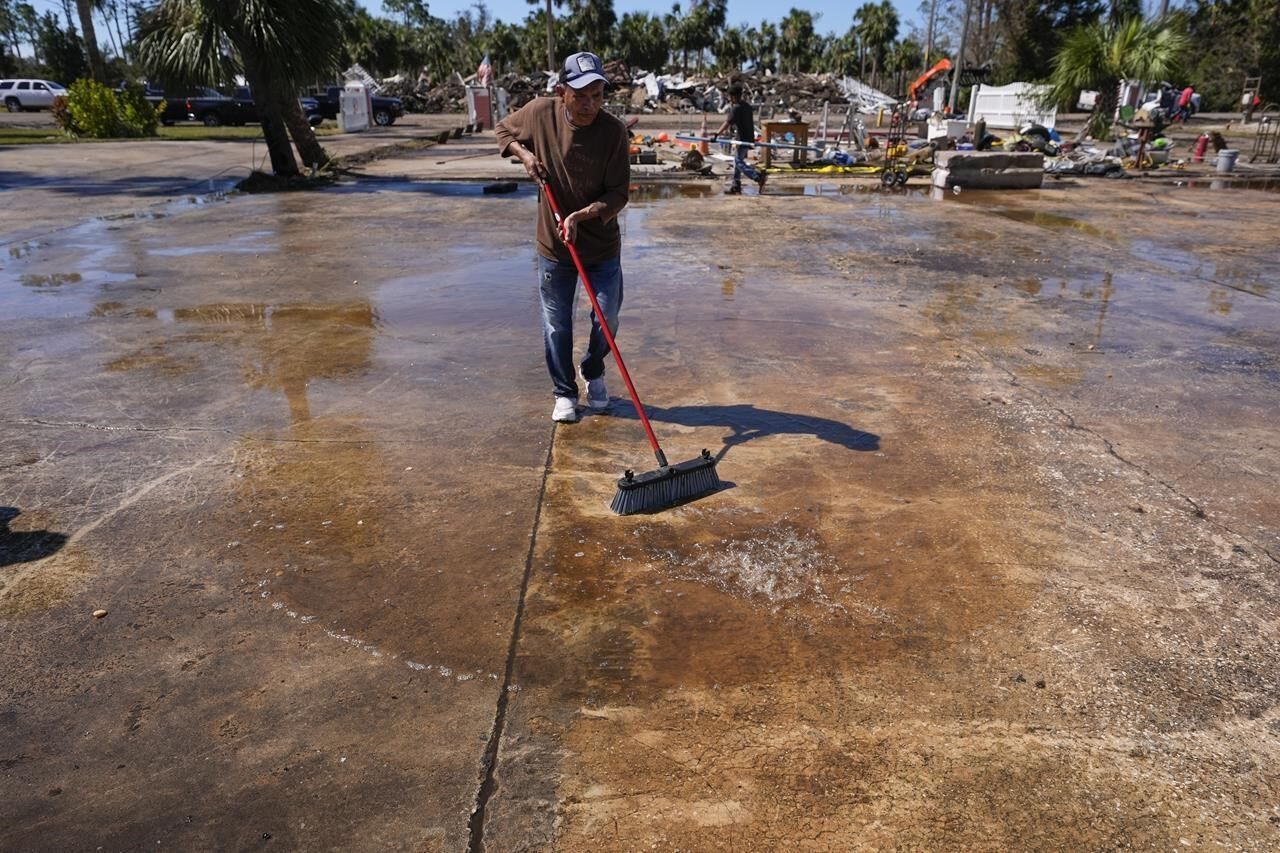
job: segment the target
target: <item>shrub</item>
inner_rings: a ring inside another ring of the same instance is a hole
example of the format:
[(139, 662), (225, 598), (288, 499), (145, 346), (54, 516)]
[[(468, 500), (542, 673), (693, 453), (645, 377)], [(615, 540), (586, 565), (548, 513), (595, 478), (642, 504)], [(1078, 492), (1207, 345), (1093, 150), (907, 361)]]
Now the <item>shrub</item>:
[(155, 136), (164, 106), (163, 102), (153, 105), (147, 100), (143, 88), (135, 84), (130, 84), (118, 96), (120, 107), (120, 119), (126, 136)]
[(68, 99), (66, 96), (60, 95), (55, 97), (51, 108), (52, 116), (57, 126), (65, 132), (74, 135), (76, 131), (69, 108)]
[(55, 107), (55, 120), (66, 130), (75, 135), (93, 138), (109, 138), (155, 136), (161, 109), (148, 103), (140, 86), (128, 86), (119, 93), (98, 82), (88, 79), (81, 79), (74, 82), (68, 90), (64, 117)]

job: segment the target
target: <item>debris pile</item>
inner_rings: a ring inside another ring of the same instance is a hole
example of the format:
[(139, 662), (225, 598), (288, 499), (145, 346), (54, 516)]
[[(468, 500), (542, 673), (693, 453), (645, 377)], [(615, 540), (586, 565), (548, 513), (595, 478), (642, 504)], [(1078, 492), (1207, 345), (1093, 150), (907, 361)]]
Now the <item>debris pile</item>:
[[(622, 61), (612, 61), (604, 66), (610, 82), (609, 103), (623, 113), (666, 114), (721, 111), (728, 102), (727, 91), (732, 82), (742, 83), (750, 103), (774, 112), (817, 111), (827, 102), (834, 105), (853, 104), (862, 112), (869, 114), (897, 102), (893, 98), (853, 78), (824, 74), (743, 74), (730, 77), (675, 74), (659, 75), (642, 70), (632, 72)], [(400, 75), (382, 80), (378, 89), (380, 94), (401, 99), (407, 112), (449, 113), (466, 111), (466, 87), (476, 81), (476, 75), (465, 77), (455, 71), (445, 81), (435, 81), (424, 74), (416, 79)], [(494, 81), (496, 86), (508, 91), (510, 108), (516, 109), (549, 89), (550, 73), (539, 71), (528, 74), (507, 73)]]
[(722, 109), (727, 100), (727, 90), (732, 83), (742, 83), (748, 102), (780, 112), (793, 110), (816, 111), (827, 103), (836, 105), (853, 104), (863, 113), (870, 113), (896, 103), (895, 99), (851, 77), (840, 77), (830, 74), (795, 74), (791, 75), (745, 74), (708, 78), (678, 74), (662, 75), (640, 72), (629, 83), (614, 81), (611, 102), (634, 113), (669, 113), (714, 112)]

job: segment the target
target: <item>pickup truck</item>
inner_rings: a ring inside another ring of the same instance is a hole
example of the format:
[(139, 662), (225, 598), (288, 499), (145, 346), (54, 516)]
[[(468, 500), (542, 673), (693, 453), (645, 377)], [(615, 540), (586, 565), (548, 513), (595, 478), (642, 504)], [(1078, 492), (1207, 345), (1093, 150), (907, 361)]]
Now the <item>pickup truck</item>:
[[(202, 90), (203, 94), (185, 99), (186, 118), (203, 123), (206, 127), (216, 127), (224, 125), (240, 125), (259, 122), (261, 118), (248, 87), (236, 87), (233, 96), (227, 96), (211, 89)], [(304, 113), (313, 127), (319, 125), (323, 118), (318, 104), (314, 98), (303, 97), (300, 101)]]
[[(377, 126), (392, 126), (396, 119), (404, 115), (403, 102), (397, 98), (371, 95), (372, 119)], [(310, 96), (317, 102), (319, 114), (324, 118), (336, 120), (340, 109), (340, 97), (343, 87), (333, 86)]]

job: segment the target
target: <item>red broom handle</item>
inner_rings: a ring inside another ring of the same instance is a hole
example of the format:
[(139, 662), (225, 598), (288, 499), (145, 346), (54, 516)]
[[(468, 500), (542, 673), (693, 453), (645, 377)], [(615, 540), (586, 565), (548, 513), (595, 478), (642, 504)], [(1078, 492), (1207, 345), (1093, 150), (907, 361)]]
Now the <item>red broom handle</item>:
[[(656, 437), (611, 331), (605, 315), (601, 309), (593, 288), (573, 243), (565, 239), (570, 254), (616, 362), (655, 454), (660, 467), (667, 467), (668, 463)], [(558, 226), (562, 226), (563, 218), (547, 181), (539, 181)]]

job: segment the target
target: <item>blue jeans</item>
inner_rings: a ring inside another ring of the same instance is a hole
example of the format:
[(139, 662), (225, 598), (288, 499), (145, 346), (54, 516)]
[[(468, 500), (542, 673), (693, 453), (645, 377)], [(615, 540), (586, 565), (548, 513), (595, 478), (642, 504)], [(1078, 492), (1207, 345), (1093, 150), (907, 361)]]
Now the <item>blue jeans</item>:
[(760, 172), (752, 166), (747, 163), (745, 158), (748, 150), (748, 146), (742, 145), (736, 145), (735, 149), (734, 172), (733, 177), (732, 186), (741, 188), (741, 175), (745, 175), (752, 181), (759, 182), (760, 178)]
[[(550, 260), (538, 254), (537, 261), (544, 330), (545, 357), (555, 396), (577, 399), (579, 395), (573, 364), (573, 318), (578, 275), (573, 263)], [(584, 267), (612, 332), (617, 333), (618, 315), (623, 299), (623, 278), (619, 256), (592, 264), (584, 263)], [(610, 352), (594, 309), (591, 313), (592, 329), (586, 354), (581, 364), (581, 374), (588, 381), (601, 377), (605, 371), (604, 358)]]

